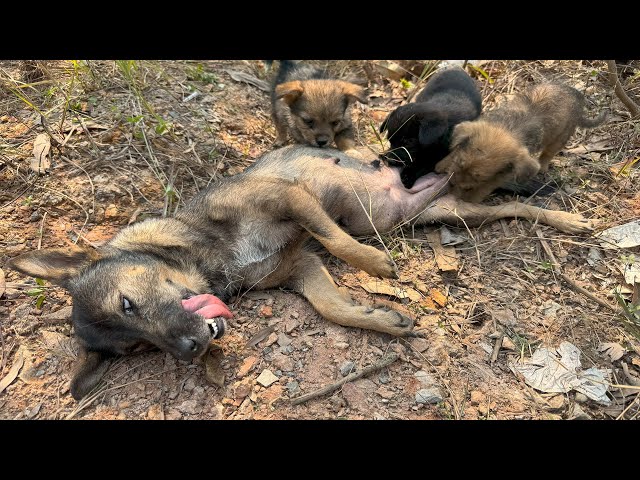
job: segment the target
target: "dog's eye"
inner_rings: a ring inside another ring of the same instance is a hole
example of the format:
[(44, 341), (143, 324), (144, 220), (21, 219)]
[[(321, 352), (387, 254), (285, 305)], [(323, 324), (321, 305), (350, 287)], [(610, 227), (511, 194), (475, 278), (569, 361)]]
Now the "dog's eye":
[(123, 310), (126, 315), (133, 315), (134, 313), (134, 309), (133, 305), (127, 298), (123, 296), (122, 299), (122, 304)]
[(331, 123), (332, 127), (336, 127), (340, 124), (340, 120), (336, 120), (332, 122)]
[(314, 120), (312, 119), (305, 119), (307, 118), (303, 119), (303, 120), (306, 125), (311, 128), (314, 126)]

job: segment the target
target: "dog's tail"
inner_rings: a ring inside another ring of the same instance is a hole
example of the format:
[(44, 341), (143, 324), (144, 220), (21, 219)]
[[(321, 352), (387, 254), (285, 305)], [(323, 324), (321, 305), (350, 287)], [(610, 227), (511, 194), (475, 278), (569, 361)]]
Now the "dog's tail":
[(593, 128), (598, 126), (604, 122), (607, 117), (607, 112), (602, 112), (596, 117), (591, 119), (583, 116), (579, 119), (578, 124), (580, 127), (587, 128)]
[(530, 196), (534, 195), (539, 196), (548, 196), (555, 192), (560, 186), (553, 180), (543, 181), (535, 178), (531, 178), (525, 182), (509, 182), (501, 186), (499, 189), (522, 196)]

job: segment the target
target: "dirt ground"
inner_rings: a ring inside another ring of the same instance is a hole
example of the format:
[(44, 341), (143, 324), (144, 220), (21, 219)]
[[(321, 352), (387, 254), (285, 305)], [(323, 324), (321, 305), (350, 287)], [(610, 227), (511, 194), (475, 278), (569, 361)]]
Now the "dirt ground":
[[(455, 246), (458, 269), (441, 272), (425, 235), (443, 230), (441, 224), (400, 231), (383, 238), (400, 269), (401, 279), (384, 283), (416, 291), (418, 297), (401, 299), (363, 290), (374, 279), (327, 254), (324, 258), (337, 283), (360, 303), (386, 302), (413, 315), (427, 338), (406, 340), (379, 333), (341, 327), (322, 320), (302, 297), (287, 291), (250, 291), (229, 304), (235, 316), (227, 335), (218, 343), (223, 350), (224, 387), (208, 384), (202, 363), (181, 362), (158, 350), (116, 359), (108, 371), (99, 393), (78, 403), (69, 394), (70, 373), (77, 353), (70, 322), (71, 297), (61, 288), (6, 269), (7, 259), (34, 249), (76, 244), (98, 246), (130, 222), (173, 213), (215, 178), (239, 173), (272, 146), (275, 136), (268, 94), (254, 85), (235, 80), (238, 71), (265, 81), (270, 75), (260, 61), (147, 61), (33, 62), (1, 61), (0, 66), (0, 269), (0, 338), (1, 344), (0, 391), (0, 419), (507, 419), (638, 418), (637, 388), (625, 388), (640, 378), (640, 341), (625, 329), (620, 314), (575, 291), (553, 271), (536, 231), (546, 238), (563, 272), (585, 290), (615, 307), (614, 288), (621, 285), (627, 300), (632, 287), (624, 283), (623, 265), (639, 249), (605, 250), (592, 236), (572, 236), (522, 220), (499, 221), (474, 229), (446, 227), (460, 242)], [(640, 177), (637, 166), (617, 175), (621, 164), (640, 157), (640, 128), (610, 88), (605, 61), (483, 61), (467, 69), (477, 79), (487, 109), (507, 95), (543, 79), (561, 79), (586, 93), (590, 112), (609, 111), (608, 121), (594, 130), (579, 130), (553, 162), (550, 175), (561, 187), (550, 196), (530, 198), (530, 204), (579, 213), (598, 222), (599, 231), (640, 217)], [(509, 365), (528, 359), (539, 346), (556, 347), (567, 341), (579, 348), (583, 368), (608, 368), (610, 405), (602, 405), (574, 391), (565, 394), (536, 392)], [(404, 81), (395, 80), (377, 61), (326, 62), (336, 75), (357, 77), (368, 83), (369, 105), (356, 104), (352, 110), (360, 144), (377, 144), (375, 128), (414, 91), (424, 67), (436, 62), (420, 61)], [(314, 391), (378, 361), (389, 351), (400, 357), (388, 367), (345, 385), (332, 393), (293, 407), (289, 399)], [(39, 173), (33, 150), (38, 134), (53, 135), (47, 171)], [(620, 70), (622, 84), (636, 100), (640, 99), (639, 61)], [(278, 378), (270, 387), (261, 386), (256, 380), (267, 369)], [(606, 342), (619, 345), (621, 356), (602, 349)], [(508, 195), (494, 195), (488, 203), (506, 202)]]

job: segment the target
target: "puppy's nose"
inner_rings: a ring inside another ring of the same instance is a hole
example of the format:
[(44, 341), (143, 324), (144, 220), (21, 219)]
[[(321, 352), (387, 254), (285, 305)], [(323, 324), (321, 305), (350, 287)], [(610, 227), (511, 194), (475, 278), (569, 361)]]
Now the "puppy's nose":
[(316, 138), (316, 142), (319, 147), (323, 147), (324, 146), (328, 143), (328, 139), (324, 138)]

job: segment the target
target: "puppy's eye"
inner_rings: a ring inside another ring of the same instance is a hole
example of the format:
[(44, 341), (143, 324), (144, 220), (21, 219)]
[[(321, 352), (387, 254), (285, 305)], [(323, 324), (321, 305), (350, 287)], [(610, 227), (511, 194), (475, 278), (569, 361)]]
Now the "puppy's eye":
[(127, 298), (123, 296), (122, 299), (122, 304), (123, 312), (127, 315), (133, 315), (134, 313), (134, 309), (133, 305)]
[(312, 119), (303, 119), (304, 123), (309, 127), (312, 128), (314, 125), (314, 120)]
[(332, 127), (336, 127), (340, 124), (340, 120), (336, 120), (332, 122), (331, 123)]

